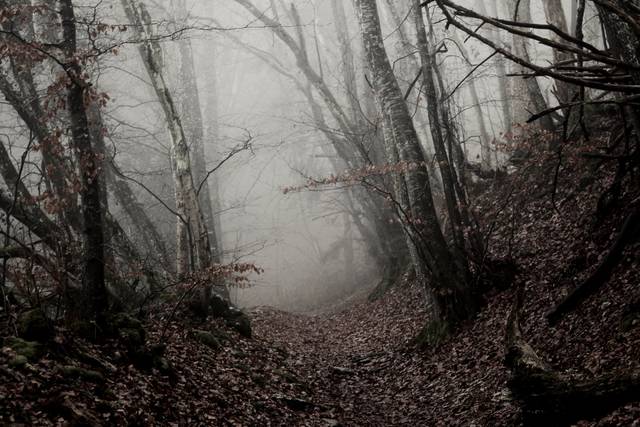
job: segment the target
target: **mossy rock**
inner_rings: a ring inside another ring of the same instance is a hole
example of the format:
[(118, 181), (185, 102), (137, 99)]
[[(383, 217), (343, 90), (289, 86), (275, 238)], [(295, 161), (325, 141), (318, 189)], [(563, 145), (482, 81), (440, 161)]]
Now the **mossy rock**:
[(211, 331), (211, 333), (223, 344), (232, 341), (232, 338), (230, 334), (221, 329), (216, 329)]
[(226, 320), (226, 324), (237, 331), (241, 336), (248, 338), (252, 338), (252, 331), (250, 318), (246, 314), (239, 310), (235, 309), (233, 317), (231, 317)]
[(625, 307), (621, 321), (621, 329), (623, 332), (627, 332), (631, 330), (640, 324), (640, 298), (636, 298), (630, 303)]
[(123, 344), (129, 349), (135, 349), (139, 348), (143, 346), (145, 342), (145, 335), (143, 330), (134, 329), (130, 328), (126, 328), (119, 330), (118, 335), (119, 340)]
[(214, 317), (225, 318), (228, 314), (230, 309), (230, 305), (228, 301), (222, 296), (214, 292), (211, 296), (209, 303), (210, 307), (211, 313)]
[(79, 367), (70, 365), (66, 365), (58, 368), (59, 372), (67, 379), (80, 379), (88, 382), (97, 383), (102, 383), (106, 380), (100, 372)]
[(174, 371), (168, 359), (164, 357), (160, 356), (154, 359), (154, 367), (161, 373), (165, 375), (171, 374)]
[(32, 362), (37, 360), (44, 355), (44, 348), (39, 342), (28, 341), (21, 338), (14, 337), (10, 337), (5, 340), (4, 345), (12, 349), (18, 356), (22, 356)]
[(194, 338), (199, 342), (215, 350), (221, 349), (222, 345), (216, 336), (210, 332), (199, 330), (194, 330), (193, 333)]
[(108, 318), (107, 322), (109, 326), (112, 330), (117, 331), (124, 329), (135, 329), (144, 332), (144, 328), (142, 322), (134, 317), (127, 313), (122, 312), (113, 315)]
[(107, 318), (106, 326), (108, 335), (117, 337), (129, 350), (134, 350), (144, 346), (146, 339), (146, 333), (141, 321), (126, 313), (118, 313)]
[(17, 356), (11, 359), (8, 363), (9, 367), (13, 368), (14, 369), (19, 369), (23, 367), (28, 363), (28, 359), (25, 356), (21, 355), (17, 355)]
[(54, 334), (54, 330), (49, 320), (41, 309), (33, 309), (19, 315), (17, 322), (17, 326), (18, 334), (20, 337), (30, 341), (36, 341), (42, 343), (46, 342), (52, 339)]
[(411, 344), (420, 349), (425, 349), (431, 347), (436, 347), (442, 343), (450, 334), (450, 328), (446, 322), (431, 321), (426, 324), (421, 331), (418, 336), (413, 339)]

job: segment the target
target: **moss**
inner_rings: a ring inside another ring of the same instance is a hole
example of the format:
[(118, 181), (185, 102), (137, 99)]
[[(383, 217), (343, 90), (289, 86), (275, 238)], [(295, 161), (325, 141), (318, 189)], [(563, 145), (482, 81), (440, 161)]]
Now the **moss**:
[(135, 349), (140, 347), (144, 345), (144, 331), (139, 330), (137, 329), (125, 328), (118, 331), (118, 336), (121, 342), (129, 349)]
[(195, 330), (193, 333), (194, 338), (201, 343), (215, 350), (219, 350), (222, 346), (220, 342), (212, 333), (205, 331), (199, 330)]
[(28, 363), (28, 359), (24, 356), (22, 355), (18, 355), (12, 359), (8, 362), (9, 367), (16, 369), (18, 369), (23, 367)]
[(22, 356), (26, 358), (30, 361), (37, 361), (44, 353), (44, 347), (40, 344), (36, 342), (29, 341), (19, 338), (14, 337), (10, 337), (5, 340), (5, 346), (11, 348), (18, 356)]
[(74, 379), (79, 379), (94, 383), (102, 383), (105, 379), (103, 375), (99, 372), (70, 365), (59, 367), (59, 371), (65, 378)]
[(143, 346), (146, 340), (146, 333), (141, 321), (126, 313), (118, 313), (108, 317), (106, 324), (106, 331), (107, 335), (116, 337), (131, 351), (135, 350)]
[(424, 349), (430, 347), (436, 347), (442, 343), (450, 334), (450, 328), (446, 322), (432, 321), (426, 324), (418, 335), (412, 340), (411, 344), (420, 349)]
[(35, 341), (43, 343), (48, 341), (53, 337), (54, 329), (42, 310), (38, 309), (34, 309), (23, 313), (18, 317), (17, 324), (18, 335), (26, 340)]

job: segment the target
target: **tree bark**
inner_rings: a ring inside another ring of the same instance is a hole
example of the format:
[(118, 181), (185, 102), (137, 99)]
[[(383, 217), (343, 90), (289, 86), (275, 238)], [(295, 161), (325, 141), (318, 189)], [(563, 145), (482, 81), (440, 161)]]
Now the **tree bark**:
[[(518, 76), (513, 83), (513, 96), (516, 101), (515, 114), (514, 119), (516, 123), (521, 125), (526, 124), (531, 114), (536, 112), (545, 111), (548, 107), (537, 80), (534, 76), (525, 78)], [(531, 22), (531, 15), (530, 0), (507, 0), (506, 5), (510, 20), (514, 20), (520, 22)], [(512, 43), (514, 54), (523, 59), (530, 62), (528, 39), (524, 37), (513, 35), (512, 39)], [(554, 127), (552, 119), (549, 115), (545, 115), (538, 123), (543, 130), (552, 131)], [(522, 66), (514, 63), (514, 73), (521, 75), (527, 73), (527, 69)]]
[[(209, 243), (211, 247), (211, 261), (220, 263), (220, 252), (217, 246), (218, 240), (213, 208), (214, 204), (207, 176), (207, 160), (204, 136), (204, 124), (194, 62), (192, 45), (190, 39), (182, 39), (180, 43), (181, 76), (184, 89), (183, 114), (186, 131), (193, 148), (192, 159), (193, 178), (195, 183), (201, 209), (208, 234)], [(182, 13), (187, 13), (186, 8), (183, 1), (178, 1)], [(218, 102), (214, 98), (211, 102)]]
[(105, 270), (104, 231), (101, 201), (101, 179), (97, 157), (91, 142), (89, 124), (85, 107), (87, 100), (91, 95), (86, 84), (82, 79), (82, 69), (77, 61), (76, 18), (72, 0), (60, 0), (60, 6), (66, 62), (64, 66), (70, 81), (68, 89), (68, 105), (71, 124), (72, 142), (78, 158), (81, 186), (81, 210), (83, 222), (84, 256), (84, 270), (82, 276), (83, 291), (88, 298), (85, 305), (81, 305), (83, 317), (101, 321), (107, 308), (107, 292), (105, 282)]
[[(475, 309), (467, 284), (465, 274), (457, 266), (448, 248), (440, 227), (433, 202), (425, 160), (406, 104), (394, 75), (384, 47), (377, 8), (375, 0), (355, 0), (366, 52), (371, 78), (377, 101), (385, 120), (386, 143), (392, 148), (397, 148), (398, 159), (408, 165), (407, 171), (402, 174), (399, 186), (405, 189), (408, 200), (400, 203), (408, 207), (406, 223), (415, 232), (408, 236), (414, 243), (420, 260), (415, 266), (417, 270), (425, 266), (431, 279), (427, 289), (433, 298), (432, 313), (438, 336), (432, 337), (437, 341), (462, 319), (468, 318)], [(397, 199), (402, 200), (402, 194), (396, 194)]]
[[(565, 33), (569, 32), (565, 13), (560, 0), (542, 0), (547, 23), (554, 26)], [(555, 81), (556, 90), (555, 94), (560, 104), (565, 104), (572, 102), (576, 89), (571, 85), (565, 82), (559, 81)], [(553, 55), (555, 64), (567, 63), (573, 59), (573, 55), (558, 49), (553, 49)], [(563, 39), (555, 33), (551, 31), (551, 36), (553, 40), (560, 44), (565, 43)]]
[(143, 5), (134, 0), (121, 0), (127, 16), (141, 41), (140, 50), (140, 56), (150, 78), (154, 90), (163, 109), (171, 140), (171, 156), (176, 204), (176, 209), (178, 216), (176, 229), (177, 239), (176, 271), (179, 276), (183, 276), (190, 272), (208, 267), (211, 262), (211, 254), (207, 228), (204, 222), (198, 198), (194, 184), (188, 146), (181, 119), (177, 111), (174, 101), (163, 74), (162, 52), (158, 43), (153, 41), (150, 17)]
[(414, 0), (412, 13), (417, 37), (417, 47), (420, 58), (424, 88), (424, 95), (436, 157), (442, 179), (445, 200), (449, 217), (456, 255), (455, 260), (463, 270), (467, 269), (464, 252), (465, 243), (462, 228), (462, 220), (456, 196), (454, 172), (452, 163), (447, 152), (440, 114), (440, 105), (434, 78), (433, 56), (429, 49), (420, 0)]

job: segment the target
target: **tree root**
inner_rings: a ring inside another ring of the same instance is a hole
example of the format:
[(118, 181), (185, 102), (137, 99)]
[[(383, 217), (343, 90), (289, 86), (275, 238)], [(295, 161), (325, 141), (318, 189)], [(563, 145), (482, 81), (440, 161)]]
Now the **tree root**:
[(627, 375), (607, 375), (588, 381), (581, 381), (565, 377), (555, 371), (537, 355), (535, 351), (523, 337), (520, 325), (520, 315), (522, 308), (524, 291), (521, 287), (517, 292), (516, 301), (507, 321), (506, 336), (506, 364), (511, 368), (512, 376), (509, 385), (515, 397), (521, 402), (524, 425), (569, 425), (579, 420), (600, 417), (629, 402), (640, 400), (640, 372), (633, 372)]
[(606, 283), (621, 260), (624, 249), (640, 237), (640, 209), (636, 208), (633, 212), (628, 215), (618, 236), (606, 255), (602, 260), (593, 273), (582, 283), (578, 286), (562, 301), (551, 311), (547, 314), (547, 318), (550, 324), (554, 324), (564, 315), (575, 309), (582, 301), (597, 291), (600, 287)]

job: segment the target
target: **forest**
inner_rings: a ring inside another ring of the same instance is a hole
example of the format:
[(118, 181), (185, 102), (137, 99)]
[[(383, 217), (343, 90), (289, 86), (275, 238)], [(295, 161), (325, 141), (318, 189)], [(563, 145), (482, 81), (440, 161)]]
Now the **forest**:
[(640, 0), (0, 0), (0, 426), (640, 426)]

